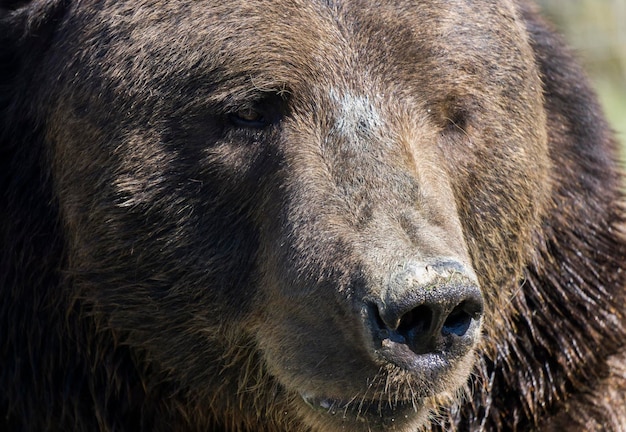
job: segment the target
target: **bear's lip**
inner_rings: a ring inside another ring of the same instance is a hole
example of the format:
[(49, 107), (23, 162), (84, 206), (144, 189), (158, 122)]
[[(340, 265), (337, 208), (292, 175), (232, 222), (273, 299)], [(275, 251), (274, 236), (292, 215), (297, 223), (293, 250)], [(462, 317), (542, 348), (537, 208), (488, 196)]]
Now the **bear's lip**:
[(335, 416), (342, 421), (355, 421), (366, 422), (372, 424), (392, 424), (399, 420), (409, 417), (410, 414), (417, 415), (422, 411), (423, 404), (420, 399), (402, 400), (393, 401), (385, 400), (372, 400), (355, 398), (351, 400), (345, 400), (327, 397), (322, 397), (301, 391), (300, 396), (308, 407), (327, 416)]

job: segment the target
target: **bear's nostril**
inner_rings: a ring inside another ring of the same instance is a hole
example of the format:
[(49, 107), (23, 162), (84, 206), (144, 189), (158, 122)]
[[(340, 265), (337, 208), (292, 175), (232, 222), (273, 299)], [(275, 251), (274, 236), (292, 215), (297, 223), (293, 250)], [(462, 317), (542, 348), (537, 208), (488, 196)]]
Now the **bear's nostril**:
[(444, 323), (442, 330), (442, 334), (454, 334), (458, 336), (462, 336), (466, 334), (471, 324), (473, 317), (477, 313), (470, 314), (471, 309), (468, 306), (466, 302), (463, 302), (454, 309), (448, 316)]
[(454, 347), (464, 346), (469, 347), (476, 336), (474, 332), (470, 332), (473, 323), (479, 323), (482, 313), (482, 301), (464, 299), (454, 306), (445, 301), (426, 301), (412, 308), (405, 312), (388, 304), (382, 305), (372, 305), (371, 311), (373, 318), (371, 322), (375, 325), (374, 334), (379, 344), (385, 344), (385, 340), (404, 345), (412, 352), (417, 355), (452, 350), (457, 351)]
[(484, 306), (479, 286), (454, 268), (455, 272), (445, 273), (440, 269), (439, 278), (417, 284), (412, 269), (395, 277), (384, 295), (367, 306), (368, 324), (371, 328), (378, 353), (393, 363), (407, 365), (411, 363), (410, 357), (431, 354), (449, 357), (460, 357), (471, 349), (479, 336), (479, 329)]
[(416, 335), (429, 331), (433, 320), (433, 311), (428, 307), (423, 305), (411, 310), (402, 316), (397, 327), (397, 331), (402, 335), (409, 340), (413, 338)]
[(398, 343), (406, 344), (416, 353), (424, 351), (418, 347), (417, 341), (423, 339), (424, 335), (430, 334), (432, 329), (434, 317), (434, 312), (427, 306), (423, 305), (415, 308), (406, 313), (399, 318), (387, 315), (385, 318), (381, 316), (380, 309), (374, 305), (373, 309), (373, 313), (376, 323), (376, 334), (380, 340), (388, 339)]

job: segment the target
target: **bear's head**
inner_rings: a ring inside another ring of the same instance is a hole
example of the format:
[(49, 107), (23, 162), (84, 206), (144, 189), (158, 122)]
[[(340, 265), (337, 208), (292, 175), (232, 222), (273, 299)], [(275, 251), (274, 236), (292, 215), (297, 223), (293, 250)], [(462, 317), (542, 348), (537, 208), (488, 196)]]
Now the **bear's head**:
[(64, 250), (61, 269), (68, 299), (111, 345), (129, 347), (143, 382), (172, 382), (194, 413), (211, 412), (217, 423), (254, 428), (265, 422), (286, 429), (303, 424), (317, 431), (416, 430), (439, 405), (461, 398), (479, 352), (489, 354), (512, 314), (510, 301), (525, 275), (552, 192), (543, 89), (536, 58), (518, 7), (512, 1), (330, 2), (232, 0), (227, 2), (161, 1), (45, 2), (11, 18), (46, 35), (22, 40), (24, 46), (46, 47), (30, 62), (32, 74), (23, 78), (29, 94), (19, 101), (40, 139), (34, 153), (51, 188)]

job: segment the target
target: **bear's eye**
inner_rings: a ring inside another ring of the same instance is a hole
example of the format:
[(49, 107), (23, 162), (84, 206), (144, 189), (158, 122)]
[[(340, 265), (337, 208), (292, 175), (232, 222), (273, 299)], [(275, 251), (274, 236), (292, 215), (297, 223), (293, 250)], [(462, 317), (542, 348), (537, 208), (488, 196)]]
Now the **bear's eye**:
[(469, 123), (471, 119), (471, 112), (479, 109), (479, 104), (472, 99), (467, 97), (461, 97), (454, 95), (450, 95), (443, 99), (433, 104), (432, 108), (428, 109), (428, 112), (436, 123), (441, 127), (443, 132), (449, 132), (465, 134)]
[(248, 101), (242, 101), (241, 105), (233, 107), (232, 104), (226, 112), (226, 121), (232, 126), (237, 129), (262, 130), (274, 125), (278, 124), (287, 112), (288, 96), (281, 94), (265, 93), (259, 98)]
[(464, 132), (466, 128), (467, 124), (467, 118), (468, 116), (466, 110), (458, 108), (450, 112), (449, 112), (445, 119), (447, 128), (455, 131)]
[(266, 115), (259, 111), (251, 108), (245, 108), (230, 114), (229, 115), (229, 120), (234, 126), (243, 128), (262, 129), (269, 125), (270, 121), (268, 120)]

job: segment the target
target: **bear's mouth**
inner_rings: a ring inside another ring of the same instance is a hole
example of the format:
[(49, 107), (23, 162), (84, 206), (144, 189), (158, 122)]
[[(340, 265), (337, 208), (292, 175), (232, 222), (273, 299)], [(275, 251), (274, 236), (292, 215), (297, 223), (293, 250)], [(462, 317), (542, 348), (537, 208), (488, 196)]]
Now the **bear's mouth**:
[(321, 397), (305, 393), (299, 394), (308, 407), (324, 415), (335, 417), (339, 420), (349, 422), (354, 421), (367, 423), (371, 425), (375, 424), (384, 425), (393, 424), (402, 420), (418, 415), (423, 409), (423, 404), (420, 399), (402, 400), (388, 401), (390, 400), (372, 400), (355, 398), (351, 400), (344, 400), (331, 398)]

